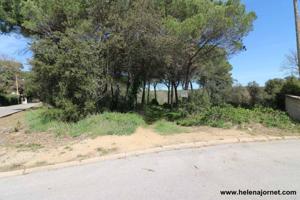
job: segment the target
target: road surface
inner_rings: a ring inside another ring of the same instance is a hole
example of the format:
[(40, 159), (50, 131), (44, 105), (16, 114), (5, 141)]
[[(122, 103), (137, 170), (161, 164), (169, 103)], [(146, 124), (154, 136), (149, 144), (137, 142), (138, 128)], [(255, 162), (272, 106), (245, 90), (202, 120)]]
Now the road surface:
[[(38, 172), (22, 176), (0, 178), (0, 200), (7, 200), (131, 200), (207, 200), (230, 199), (272, 199), (289, 199), (294, 200), (300, 198), (300, 141), (295, 139), (290, 141), (280, 141), (264, 143), (257, 143), (225, 145), (196, 149), (181, 150), (150, 154), (123, 159), (103, 161), (91, 164), (48, 171)], [(220, 190), (240, 190), (296, 190), (299, 194), (295, 196), (221, 196)]]
[(39, 105), (39, 103), (31, 103), (27, 104), (23, 104), (17, 105), (12, 106), (0, 107), (0, 118), (3, 117), (19, 112)]

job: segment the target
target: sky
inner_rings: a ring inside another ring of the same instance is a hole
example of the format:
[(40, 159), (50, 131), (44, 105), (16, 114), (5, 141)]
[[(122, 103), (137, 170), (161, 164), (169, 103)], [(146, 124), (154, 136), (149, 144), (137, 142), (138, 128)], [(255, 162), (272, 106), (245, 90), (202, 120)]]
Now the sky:
[(6, 34), (0, 34), (0, 56), (8, 57), (9, 58), (17, 61), (23, 64), (25, 70), (29, 70), (30, 69), (30, 65), (28, 63), (29, 59), (32, 57), (32, 53), (30, 50), (30, 39), (25, 37), (17, 32), (12, 32), (14, 33)]
[[(262, 85), (268, 80), (272, 78), (282, 78), (286, 76), (286, 72), (282, 71), (281, 66), (285, 59), (285, 55), (291, 51), (296, 49), (296, 42), (295, 25), (293, 11), (293, 0), (243, 0), (242, 1), (246, 6), (248, 11), (255, 11), (258, 17), (254, 24), (254, 30), (246, 37), (244, 41), (247, 51), (245, 51), (233, 56), (230, 61), (233, 67), (232, 75), (237, 82), (244, 85), (251, 81), (255, 81)], [(33, 56), (29, 49), (30, 40), (16, 33), (12, 33), (10, 34), (0, 34), (0, 55), (4, 55), (23, 63), (25, 69), (29, 69), (28, 60)]]
[(246, 51), (234, 56), (230, 61), (233, 66), (233, 77), (240, 83), (244, 85), (251, 81), (255, 81), (262, 85), (269, 79), (274, 78), (279, 78), (287, 76), (287, 72), (282, 71), (282, 65), (285, 59), (285, 55), (289, 53), (292, 50), (296, 50), (296, 38), (293, 5), (293, 0), (241, 0), (246, 4), (247, 10), (256, 12), (257, 18), (254, 24), (254, 29), (244, 41), (247, 51)]

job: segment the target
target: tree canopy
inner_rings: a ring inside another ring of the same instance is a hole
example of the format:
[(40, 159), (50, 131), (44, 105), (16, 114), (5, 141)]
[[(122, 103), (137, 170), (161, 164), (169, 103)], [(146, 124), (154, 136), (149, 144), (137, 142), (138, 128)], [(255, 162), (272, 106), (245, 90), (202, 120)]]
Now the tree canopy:
[(15, 61), (6, 57), (2, 56), (1, 58), (0, 56), (0, 93), (4, 94), (8, 94), (16, 91), (15, 88), (16, 75), (19, 75), (20, 77), (22, 67), (21, 63)]
[(214, 94), (220, 91), (226, 91), (226, 87), (231, 85), (231, 67), (228, 61), (229, 57), (245, 49), (243, 42), (244, 37), (252, 30), (255, 13), (246, 11), (245, 6), (238, 0), (96, 0), (6, 0), (0, 2), (0, 17), (6, 22), (5, 27), (18, 25), (35, 38), (32, 48), (34, 55), (32, 62), (33, 81), (38, 85), (37, 89), (41, 99), (57, 107), (79, 113), (77, 117), (98, 111), (104, 108), (123, 110), (136, 108), (139, 92), (142, 91), (141, 104), (146, 103), (145, 90), (158, 83), (164, 83), (169, 91), (169, 104), (178, 104), (179, 100), (177, 91), (178, 87), (188, 90), (192, 82), (198, 82), (200, 86), (206, 89), (211, 98), (222, 99)]

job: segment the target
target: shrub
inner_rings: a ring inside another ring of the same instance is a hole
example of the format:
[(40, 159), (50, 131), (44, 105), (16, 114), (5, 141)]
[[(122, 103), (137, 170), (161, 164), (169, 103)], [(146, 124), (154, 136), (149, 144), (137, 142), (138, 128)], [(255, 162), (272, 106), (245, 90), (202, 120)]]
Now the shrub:
[(41, 113), (41, 117), (45, 120), (50, 121), (54, 120), (58, 120), (58, 121), (62, 119), (64, 114), (64, 111), (60, 109), (50, 108), (51, 109), (46, 109)]
[(151, 124), (152, 123), (162, 119), (165, 119), (171, 121), (175, 121), (180, 119), (186, 116), (187, 115), (183, 108), (175, 108), (173, 109), (162, 106), (146, 106), (144, 110), (144, 118), (146, 122)]
[(295, 77), (290, 77), (286, 79), (286, 81), (281, 90), (276, 96), (277, 107), (282, 110), (285, 110), (285, 96), (288, 95), (293, 95), (300, 96), (300, 80)]
[(152, 99), (150, 103), (151, 105), (155, 105), (158, 106), (159, 105), (159, 101), (158, 103), (157, 99)]
[(190, 113), (201, 112), (206, 109), (210, 107), (211, 105), (210, 98), (206, 92), (202, 90), (198, 90), (191, 93), (190, 93), (188, 102), (184, 104), (181, 105), (181, 106), (186, 112)]
[(233, 87), (230, 93), (231, 93), (230, 97), (228, 97), (228, 103), (229, 103), (235, 106), (248, 107), (250, 106), (251, 97), (247, 88), (240, 85)]
[(266, 97), (265, 101), (265, 105), (276, 109), (281, 107), (283, 107), (279, 105), (283, 103), (283, 102), (281, 103), (279, 102), (283, 100), (284, 102), (284, 99), (280, 100), (279, 97), (279, 95), (282, 89), (285, 84), (285, 80), (283, 79), (272, 79), (268, 81), (267, 81), (265, 85), (265, 91), (267, 96)]
[(255, 82), (250, 82), (247, 87), (247, 89), (249, 92), (251, 98), (250, 101), (250, 105), (253, 106), (258, 105), (262, 105), (264, 102), (265, 97), (265, 93), (263, 89), (264, 88), (262, 88), (254, 81)]
[(0, 106), (4, 106), (17, 105), (18, 103), (18, 98), (20, 98), (16, 95), (8, 95), (0, 94)]
[(282, 129), (287, 129), (294, 130), (298, 127), (297, 123), (290, 119), (290, 118), (286, 113), (281, 111), (275, 110), (271, 108), (256, 107), (253, 109), (247, 109), (239, 107), (237, 108), (230, 106), (223, 106), (225, 107), (215, 106), (217, 107), (212, 107), (204, 111), (204, 112), (192, 115), (182, 120), (179, 120), (178, 123), (180, 125), (187, 126), (191, 126), (206, 125), (214, 127), (227, 128), (237, 125), (247, 124), (254, 123), (258, 123), (262, 124), (267, 127), (274, 127)]

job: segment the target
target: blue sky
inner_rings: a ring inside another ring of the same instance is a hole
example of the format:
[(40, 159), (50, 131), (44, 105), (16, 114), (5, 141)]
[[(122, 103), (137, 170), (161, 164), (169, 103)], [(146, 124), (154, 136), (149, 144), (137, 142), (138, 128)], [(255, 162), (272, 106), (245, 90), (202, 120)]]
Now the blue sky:
[(293, 0), (243, 0), (249, 10), (255, 11), (258, 17), (254, 25), (254, 29), (244, 41), (247, 48), (247, 51), (234, 56), (231, 60), (231, 64), (233, 65), (233, 77), (238, 80), (238, 82), (244, 85), (251, 81), (255, 80), (257, 82), (262, 85), (270, 78), (285, 77), (287, 73), (282, 71), (281, 68), (282, 64), (285, 59), (285, 55), (291, 51), (296, 49), (295, 28), (293, 8)]
[(24, 64), (25, 69), (29, 69), (28, 60), (32, 57), (32, 53), (29, 49), (29, 45), (30, 41), (29, 38), (27, 38), (16, 32), (12, 32), (14, 33), (6, 34), (0, 34), (0, 56), (5, 56), (13, 59), (20, 62)]
[[(281, 70), (281, 66), (287, 53), (291, 50), (296, 49), (293, 9), (292, 0), (242, 0), (246, 5), (248, 10), (255, 11), (258, 17), (254, 25), (254, 29), (244, 41), (247, 48), (247, 51), (246, 51), (234, 56), (230, 61), (233, 66), (233, 78), (244, 85), (251, 81), (255, 81), (262, 85), (270, 78), (283, 77), (287, 74)], [(32, 55), (28, 48), (29, 39), (14, 33), (7, 35), (0, 35), (0, 55), (5, 55), (10, 57), (27, 65), (27, 61)]]

